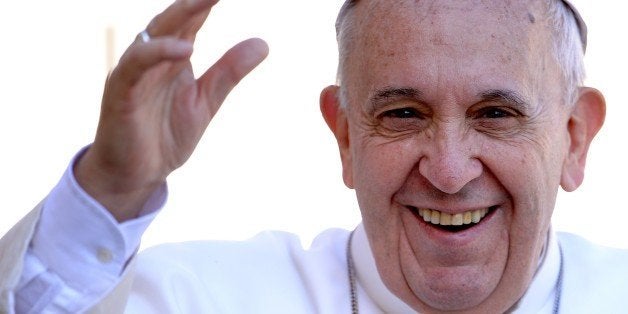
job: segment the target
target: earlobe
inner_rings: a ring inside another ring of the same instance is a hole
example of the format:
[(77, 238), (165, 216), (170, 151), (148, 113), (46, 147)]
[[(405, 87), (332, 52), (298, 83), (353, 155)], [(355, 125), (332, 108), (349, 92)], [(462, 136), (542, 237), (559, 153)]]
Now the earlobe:
[(352, 158), (350, 146), (348, 124), (346, 113), (346, 109), (341, 104), (339, 98), (340, 87), (335, 85), (331, 85), (322, 90), (320, 97), (320, 109), (325, 121), (335, 137), (339, 148), (343, 171), (343, 179), (346, 186), (353, 189), (353, 183)]
[(578, 188), (584, 180), (584, 171), (589, 147), (593, 139), (604, 123), (606, 108), (604, 97), (598, 90), (592, 88), (584, 87), (580, 89), (578, 99), (575, 104), (568, 121), (568, 132), (570, 139), (568, 154), (563, 165), (561, 180), (561, 185), (564, 190), (569, 192)]

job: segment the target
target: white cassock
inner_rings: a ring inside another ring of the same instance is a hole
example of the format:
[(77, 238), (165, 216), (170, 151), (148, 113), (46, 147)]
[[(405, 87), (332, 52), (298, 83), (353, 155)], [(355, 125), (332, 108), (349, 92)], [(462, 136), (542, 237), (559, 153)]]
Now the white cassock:
[[(241, 242), (193, 242), (182, 244), (170, 244), (150, 249), (139, 255), (137, 262), (137, 275), (127, 309), (129, 313), (351, 313), (351, 298), (346, 255), (346, 246), (350, 232), (343, 230), (328, 230), (317, 237), (309, 249), (304, 251), (295, 235), (273, 232), (262, 233), (249, 241)], [(556, 299), (556, 285), (560, 268), (560, 247), (563, 253), (563, 274), (559, 308), (559, 313), (628, 313), (628, 305), (624, 302), (628, 295), (628, 252), (598, 247), (574, 235), (558, 233), (558, 241), (553, 235), (549, 248), (529, 290), (512, 313), (552, 313)], [(386, 289), (378, 276), (363, 227), (359, 226), (355, 232), (351, 248), (358, 278), (357, 293), (360, 313), (412, 313), (413, 311)]]
[[(112, 313), (120, 312), (137, 313), (351, 313), (351, 291), (348, 272), (347, 249), (350, 232), (345, 230), (329, 230), (322, 233), (314, 240), (310, 248), (304, 249), (296, 236), (280, 232), (264, 232), (250, 240), (241, 242), (203, 241), (163, 245), (143, 251), (128, 263), (123, 259), (118, 270), (112, 266), (114, 276), (100, 275), (101, 269), (94, 269), (72, 260), (72, 256), (98, 256), (94, 260), (111, 258), (95, 248), (104, 244), (91, 242), (108, 241), (107, 236), (116, 238), (125, 233), (141, 232), (142, 228), (127, 223), (114, 237), (110, 228), (119, 228), (113, 224), (99, 231), (92, 229), (63, 237), (62, 230), (86, 228), (85, 221), (98, 220), (97, 216), (87, 219), (78, 219), (78, 225), (66, 228), (66, 215), (45, 216), (56, 210), (86, 211), (94, 202), (75, 186), (70, 167), (64, 178), (47, 199), (0, 240), (0, 313), (13, 313), (28, 309), (15, 304), (26, 304), (38, 312), (77, 312)], [(628, 251), (596, 246), (574, 235), (551, 233), (538, 269), (527, 292), (511, 311), (515, 313), (553, 313), (558, 300), (560, 313), (628, 313), (628, 307), (624, 301), (628, 298)], [(361, 225), (356, 228), (350, 248), (356, 273), (356, 293), (360, 313), (411, 313), (410, 309), (385, 288), (377, 272), (364, 230)], [(48, 263), (50, 256), (65, 250), (49, 249), (48, 255), (41, 253), (35, 258), (27, 253), (29, 245), (36, 247), (53, 236), (61, 238), (54, 246), (64, 247), (63, 240), (73, 249), (73, 242), (86, 242), (84, 252), (68, 254)], [(131, 256), (138, 243), (127, 240), (122, 250)], [(113, 223), (110, 217), (103, 220)], [(558, 280), (562, 269), (562, 280)]]

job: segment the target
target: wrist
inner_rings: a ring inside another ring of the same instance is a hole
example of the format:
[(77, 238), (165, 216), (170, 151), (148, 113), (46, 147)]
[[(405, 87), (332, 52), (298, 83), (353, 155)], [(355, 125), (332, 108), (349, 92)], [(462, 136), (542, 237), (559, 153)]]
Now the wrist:
[(74, 177), (81, 188), (88, 194), (105, 208), (119, 223), (138, 217), (148, 199), (165, 181), (165, 179), (154, 179), (140, 178), (131, 172), (126, 172), (118, 167), (108, 166), (102, 162), (98, 162), (91, 146), (83, 155), (78, 157), (73, 166)]

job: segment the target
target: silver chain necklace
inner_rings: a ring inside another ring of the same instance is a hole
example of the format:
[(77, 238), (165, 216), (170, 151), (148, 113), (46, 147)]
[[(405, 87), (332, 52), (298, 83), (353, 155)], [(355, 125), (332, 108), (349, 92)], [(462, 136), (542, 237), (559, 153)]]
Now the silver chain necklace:
[(352, 231), (348, 238), (346, 252), (346, 258), (348, 273), (348, 279), (350, 288), (351, 308), (351, 314), (358, 314), (359, 312), (357, 294), (354, 265), (351, 252), (351, 245), (354, 232)]
[[(351, 245), (354, 231), (352, 231), (348, 238), (346, 250), (346, 259), (348, 272), (348, 278), (350, 291), (351, 311), (352, 314), (359, 314), (358, 298), (357, 294), (355, 269), (351, 252)], [(553, 314), (558, 314), (560, 306), (562, 290), (563, 272), (563, 253), (559, 243), (560, 264), (558, 276), (555, 287), (555, 296), (553, 306)]]

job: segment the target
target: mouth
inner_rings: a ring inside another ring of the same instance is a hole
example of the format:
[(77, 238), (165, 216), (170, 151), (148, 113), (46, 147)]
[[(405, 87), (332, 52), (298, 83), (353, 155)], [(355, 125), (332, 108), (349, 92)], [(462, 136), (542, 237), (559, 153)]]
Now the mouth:
[(493, 206), (484, 208), (466, 211), (461, 213), (451, 214), (428, 208), (419, 208), (412, 206), (407, 206), (408, 209), (412, 211), (417, 218), (421, 219), (428, 225), (443, 230), (451, 232), (457, 232), (466, 230), (475, 226), (481, 222), (484, 218), (495, 210), (498, 206)]

